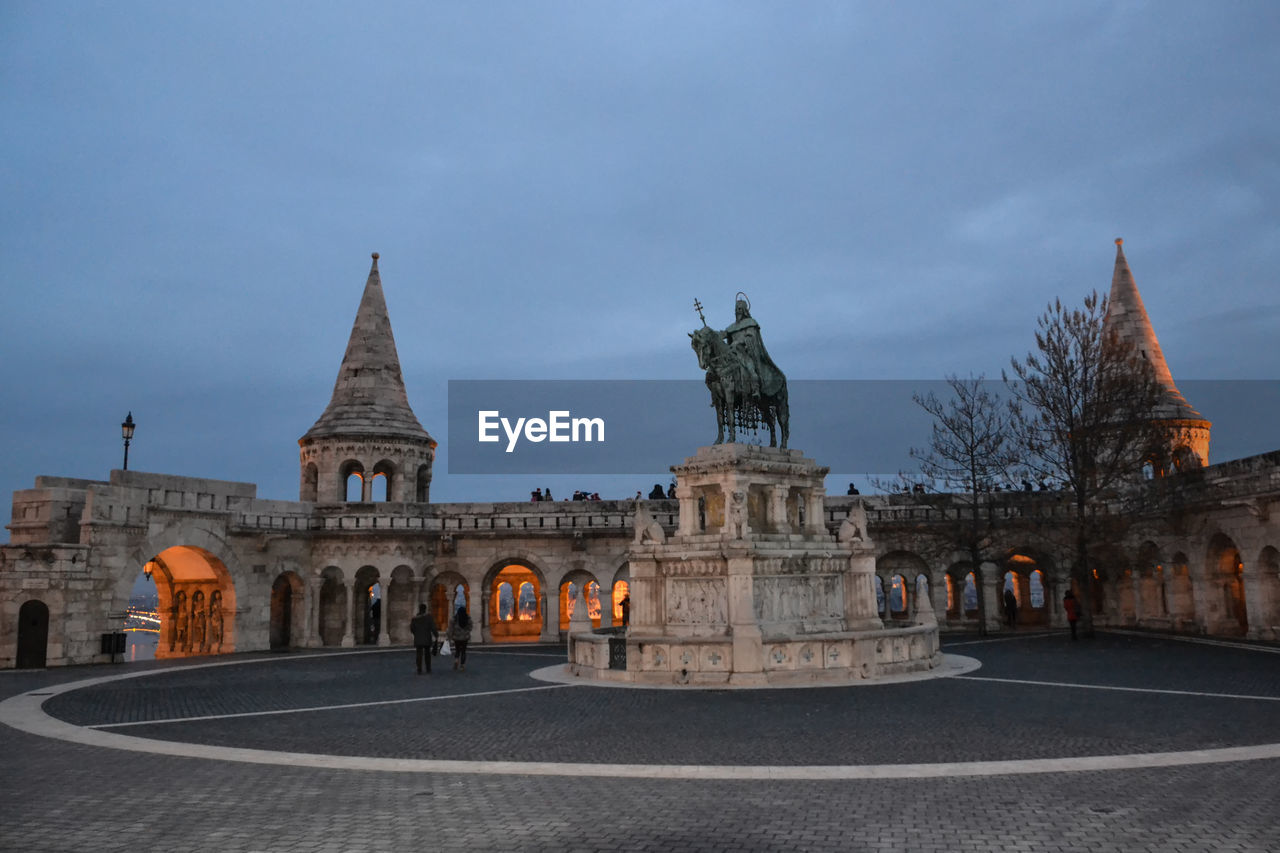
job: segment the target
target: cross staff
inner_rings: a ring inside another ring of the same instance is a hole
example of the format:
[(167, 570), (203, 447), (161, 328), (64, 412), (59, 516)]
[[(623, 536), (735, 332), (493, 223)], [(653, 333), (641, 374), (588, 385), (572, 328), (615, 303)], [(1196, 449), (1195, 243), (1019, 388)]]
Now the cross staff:
[(703, 314), (703, 307), (700, 302), (696, 297), (694, 303), (695, 310), (698, 312), (701, 321), (706, 325), (705, 318)]

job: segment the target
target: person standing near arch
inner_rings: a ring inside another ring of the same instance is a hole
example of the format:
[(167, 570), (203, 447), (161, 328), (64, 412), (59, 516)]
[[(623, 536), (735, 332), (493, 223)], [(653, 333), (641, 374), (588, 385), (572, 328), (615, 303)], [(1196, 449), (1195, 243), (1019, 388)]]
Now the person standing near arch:
[(1006, 587), (1004, 591), (1003, 598), (1007, 625), (1011, 628), (1016, 627), (1017, 611), (1017, 601), (1016, 596), (1012, 588)]
[(1077, 623), (1080, 614), (1079, 607), (1079, 603), (1071, 589), (1068, 589), (1063, 598), (1063, 607), (1070, 629), (1072, 641), (1077, 639)]
[(431, 669), (432, 647), (438, 637), (439, 633), (433, 617), (428, 611), (427, 605), (420, 602), (417, 615), (410, 620), (410, 627), (414, 640), (416, 655), (417, 674), (423, 674), (425, 660), (425, 672), (430, 675)]
[(449, 629), (449, 639), (453, 647), (454, 655), (453, 669), (458, 670), (465, 670), (467, 648), (471, 636), (472, 622), (464, 606), (458, 606)]

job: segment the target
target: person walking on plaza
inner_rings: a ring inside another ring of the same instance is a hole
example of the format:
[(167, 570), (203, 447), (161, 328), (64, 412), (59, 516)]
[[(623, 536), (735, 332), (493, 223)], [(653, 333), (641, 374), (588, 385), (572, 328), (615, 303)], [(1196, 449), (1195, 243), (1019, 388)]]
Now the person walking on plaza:
[(449, 629), (449, 639), (453, 647), (454, 655), (453, 669), (458, 670), (465, 670), (467, 646), (471, 637), (472, 622), (464, 606), (459, 606), (456, 612)]
[(413, 635), (416, 652), (417, 673), (421, 675), (424, 671), (424, 660), (426, 673), (431, 673), (432, 646), (439, 634), (437, 627), (425, 604), (419, 604), (418, 614), (410, 620), (411, 631)]
[(1072, 590), (1068, 589), (1063, 599), (1063, 608), (1069, 624), (1072, 639), (1077, 640), (1077, 623), (1080, 614), (1079, 607), (1079, 603)]
[(1007, 625), (1012, 628), (1016, 627), (1017, 609), (1017, 601), (1016, 596), (1012, 588), (1005, 587), (1003, 598)]

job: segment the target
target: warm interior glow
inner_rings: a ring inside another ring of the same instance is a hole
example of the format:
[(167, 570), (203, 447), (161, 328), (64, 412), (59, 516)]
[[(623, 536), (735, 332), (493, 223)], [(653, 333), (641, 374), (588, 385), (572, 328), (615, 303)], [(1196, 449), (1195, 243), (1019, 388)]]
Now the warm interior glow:
[(623, 616), (621, 603), (624, 597), (629, 595), (629, 583), (623, 579), (614, 583), (613, 594), (613, 604), (612, 609), (614, 624), (621, 625)]

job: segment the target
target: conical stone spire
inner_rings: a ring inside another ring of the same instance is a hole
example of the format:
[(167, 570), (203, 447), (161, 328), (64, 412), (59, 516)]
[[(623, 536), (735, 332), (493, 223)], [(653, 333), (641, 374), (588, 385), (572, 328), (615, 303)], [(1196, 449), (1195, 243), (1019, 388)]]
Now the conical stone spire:
[(1115, 332), (1121, 340), (1133, 345), (1140, 355), (1150, 363), (1157, 379), (1165, 389), (1162, 401), (1155, 415), (1161, 419), (1184, 420), (1203, 420), (1203, 416), (1191, 406), (1176, 387), (1123, 251), (1123, 239), (1116, 238), (1117, 251), (1107, 315), (1104, 321), (1104, 328)]
[(373, 261), (330, 402), (323, 413), (301, 440), (337, 436), (373, 436), (418, 439), (434, 443), (417, 419), (408, 402), (397, 352), (380, 280), (377, 252), (372, 254)]

